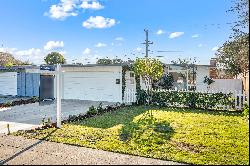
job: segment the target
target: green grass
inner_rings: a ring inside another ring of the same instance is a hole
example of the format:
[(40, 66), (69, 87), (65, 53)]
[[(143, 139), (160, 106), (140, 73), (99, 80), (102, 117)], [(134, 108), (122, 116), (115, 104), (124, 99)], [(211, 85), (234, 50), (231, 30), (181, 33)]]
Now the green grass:
[(52, 128), (48, 129), (23, 132), (14, 133), (14, 135), (24, 135), (25, 137), (43, 139), (56, 142), (60, 142), (75, 145), (99, 149), (116, 152), (136, 155), (166, 160), (171, 160), (179, 162), (197, 164), (249, 164), (249, 129), (248, 124), (243, 116), (237, 113), (227, 112), (217, 112), (181, 109), (159, 108), (151, 108), (151, 111), (145, 107), (128, 107), (91, 118), (78, 122), (64, 124), (61, 129)]

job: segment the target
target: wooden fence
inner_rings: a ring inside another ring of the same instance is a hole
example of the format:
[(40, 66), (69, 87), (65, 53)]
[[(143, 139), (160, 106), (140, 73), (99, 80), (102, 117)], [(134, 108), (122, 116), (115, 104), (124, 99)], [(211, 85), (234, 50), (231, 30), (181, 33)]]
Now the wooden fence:
[[(220, 93), (227, 94), (232, 93), (232, 97), (234, 101), (234, 103), (235, 109), (240, 110), (242, 110), (244, 106), (244, 103), (247, 103), (249, 107), (249, 91), (230, 91), (209, 91), (203, 90), (205, 91), (196, 91), (194, 92), (204, 93)], [(136, 102), (136, 90), (134, 89), (126, 89), (124, 93), (124, 96), (123, 103), (128, 104), (132, 104), (130, 103)], [(162, 92), (177, 91), (175, 90), (169, 90), (157, 89), (152, 91)], [(183, 90), (178, 92), (184, 92), (188, 93), (189, 92), (193, 92), (194, 91), (192, 91)], [(224, 106), (226, 110), (227, 109), (233, 109), (228, 106)]]

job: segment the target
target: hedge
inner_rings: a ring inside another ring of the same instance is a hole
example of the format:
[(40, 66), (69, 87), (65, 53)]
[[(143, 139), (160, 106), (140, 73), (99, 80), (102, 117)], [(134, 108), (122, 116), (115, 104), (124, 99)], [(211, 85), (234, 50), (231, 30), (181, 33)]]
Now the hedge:
[(228, 108), (234, 108), (234, 100), (232, 97), (232, 93), (226, 94), (219, 92), (221, 93), (206, 93), (196, 92), (174, 91), (158, 91), (152, 90), (147, 93), (145, 90), (139, 90), (137, 94), (137, 103), (140, 104), (146, 104), (149, 99), (149, 104), (161, 106), (181, 107), (188, 108), (210, 109), (213, 110), (224, 110)]

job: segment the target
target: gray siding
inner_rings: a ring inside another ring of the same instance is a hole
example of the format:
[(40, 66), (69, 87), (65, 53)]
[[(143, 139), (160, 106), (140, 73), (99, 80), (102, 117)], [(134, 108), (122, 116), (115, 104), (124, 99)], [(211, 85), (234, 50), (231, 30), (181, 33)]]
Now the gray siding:
[(29, 96), (27, 97), (37, 96), (38, 98), (39, 94), (39, 90), (40, 78), (40, 74), (36, 73), (30, 73), (20, 72), (18, 73), (17, 82), (17, 95), (20, 96)]

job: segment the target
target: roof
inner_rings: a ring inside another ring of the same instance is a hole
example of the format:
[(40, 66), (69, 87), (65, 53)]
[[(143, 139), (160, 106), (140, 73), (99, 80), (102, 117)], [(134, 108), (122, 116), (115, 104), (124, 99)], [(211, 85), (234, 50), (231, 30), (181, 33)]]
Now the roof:
[(0, 66), (0, 71), (17, 72), (20, 71), (24, 71), (26, 69), (39, 69), (39, 66), (33, 65), (21, 65), (23, 66), (18, 66), (6, 67)]
[[(163, 64), (165, 65), (169, 65), (176, 66), (185, 67), (185, 65), (179, 64)], [(212, 67), (214, 66), (209, 65), (205, 65), (195, 64), (197, 66)]]

